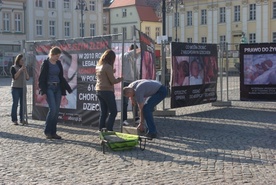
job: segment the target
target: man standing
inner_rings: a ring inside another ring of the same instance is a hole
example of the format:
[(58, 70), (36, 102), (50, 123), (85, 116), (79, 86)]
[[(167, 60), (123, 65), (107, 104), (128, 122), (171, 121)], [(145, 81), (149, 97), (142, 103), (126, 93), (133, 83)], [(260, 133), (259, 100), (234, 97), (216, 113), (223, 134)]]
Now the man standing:
[[(140, 53), (140, 50), (137, 45), (131, 44), (128, 51), (124, 53), (123, 58), (124, 56), (123, 65), (123, 75), (124, 79), (123, 86), (125, 87), (127, 86), (132, 82), (139, 78), (139, 72), (140, 68), (138, 64), (135, 62), (137, 61), (135, 58), (135, 51), (137, 55), (138, 54)], [(127, 122), (127, 112), (128, 102), (128, 98), (124, 97), (123, 100), (123, 124), (126, 126), (130, 124)], [(134, 110), (135, 121), (139, 121), (138, 110), (137, 112), (137, 107), (135, 107)]]
[(137, 128), (139, 131), (143, 132), (144, 130), (144, 120), (145, 120), (148, 128), (148, 132), (147, 132), (146, 136), (150, 138), (156, 138), (157, 136), (157, 131), (155, 126), (152, 112), (154, 111), (154, 107), (157, 105), (166, 97), (167, 93), (166, 87), (159, 82), (154, 80), (147, 80), (143, 79), (141, 80), (137, 80), (131, 83), (126, 87), (125, 86), (123, 90), (124, 96), (131, 98), (132, 103), (138, 105), (140, 114), (140, 122)]

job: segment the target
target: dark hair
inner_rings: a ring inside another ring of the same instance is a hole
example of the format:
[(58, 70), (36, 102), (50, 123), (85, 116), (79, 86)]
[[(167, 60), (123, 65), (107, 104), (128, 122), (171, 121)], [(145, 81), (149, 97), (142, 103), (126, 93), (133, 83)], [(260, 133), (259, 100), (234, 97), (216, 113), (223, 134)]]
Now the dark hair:
[(104, 52), (99, 60), (98, 64), (96, 65), (104, 65), (102, 64), (107, 63), (109, 64), (113, 67), (115, 61), (116, 55), (114, 51), (110, 49), (109, 49)]
[(14, 65), (19, 66), (19, 63), (22, 58), (23, 58), (23, 54), (18, 54), (15, 59), (14, 64)]
[(56, 46), (52, 48), (51, 49), (49, 53), (49, 55), (56, 55), (61, 54), (61, 49), (58, 47)]
[[(129, 48), (129, 50), (134, 50), (134, 44), (131, 44)], [(135, 47), (136, 49), (139, 48), (136, 44)]]

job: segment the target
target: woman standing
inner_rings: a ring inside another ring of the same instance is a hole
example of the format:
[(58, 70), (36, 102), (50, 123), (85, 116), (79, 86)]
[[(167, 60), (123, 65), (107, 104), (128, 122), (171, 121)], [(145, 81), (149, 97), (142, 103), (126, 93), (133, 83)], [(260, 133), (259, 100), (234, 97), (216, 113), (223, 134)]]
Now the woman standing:
[(20, 103), (20, 109), (19, 113), (20, 117), (20, 123), (24, 124), (23, 125), (27, 122), (24, 121), (23, 113), (24, 115), (23, 107), (25, 102), (23, 102), (23, 97), (24, 95), (23, 88), (27, 89), (26, 88), (26, 80), (29, 80), (29, 75), (26, 68), (24, 64), (24, 61), (23, 54), (20, 54), (16, 56), (14, 63), (15, 64), (11, 66), (10, 71), (10, 72), (12, 76), (12, 80), (11, 84), (12, 90), (12, 95), (13, 101), (11, 113), (11, 118), (14, 125), (18, 125), (17, 113), (18, 103), (19, 101)]
[[(101, 111), (100, 113), (99, 124), (99, 131), (103, 128), (107, 128), (107, 130), (112, 131), (113, 131), (113, 127), (114, 123), (117, 113), (117, 109), (114, 91), (114, 84), (118, 83), (122, 81), (122, 77), (118, 78), (115, 78), (114, 75), (115, 70), (114, 68), (114, 64), (116, 56), (114, 52), (115, 51), (113, 51), (109, 49), (104, 52), (97, 64), (96, 69), (97, 82), (96, 85), (96, 93), (99, 99)], [(107, 124), (106, 122), (107, 116), (108, 117)]]
[(40, 94), (47, 97), (46, 98), (49, 108), (48, 113), (46, 117), (46, 121), (44, 133), (47, 139), (61, 139), (61, 136), (56, 134), (57, 130), (57, 126), (59, 110), (62, 96), (66, 96), (66, 89), (70, 93), (73, 91), (65, 79), (63, 75), (63, 68), (60, 60), (59, 59), (61, 54), (61, 50), (57, 47), (53, 47), (49, 52), (49, 56), (42, 64), (40, 73), (39, 78), (39, 82)]

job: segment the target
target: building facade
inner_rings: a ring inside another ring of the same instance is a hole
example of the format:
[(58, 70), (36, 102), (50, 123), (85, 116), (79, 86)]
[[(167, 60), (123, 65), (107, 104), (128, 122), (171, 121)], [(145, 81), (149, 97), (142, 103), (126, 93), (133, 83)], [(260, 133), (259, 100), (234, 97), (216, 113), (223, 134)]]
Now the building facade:
[(80, 37), (86, 37), (100, 35), (103, 33), (102, 20), (103, 4), (101, 0), (27, 0), (26, 12), (27, 12), (26, 24), (27, 30), (26, 39), (27, 41), (38, 40), (63, 39), (75, 38)]
[[(276, 0), (199, 0), (190, 1), (190, 0), (179, 1), (174, 0), (175, 1), (167, 1), (166, 23), (166, 29), (168, 37), (171, 37), (172, 41), (188, 42), (201, 43), (217, 43), (224, 42), (237, 44), (240, 43), (243, 35), (245, 36), (248, 43), (271, 42), (276, 42)], [(174, 8), (178, 5), (178, 9)]]

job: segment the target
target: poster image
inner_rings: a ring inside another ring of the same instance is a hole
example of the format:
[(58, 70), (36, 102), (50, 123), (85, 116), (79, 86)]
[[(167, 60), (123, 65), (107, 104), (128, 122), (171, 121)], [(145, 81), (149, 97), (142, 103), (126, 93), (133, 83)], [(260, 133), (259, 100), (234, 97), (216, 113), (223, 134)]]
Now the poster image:
[(251, 84), (265, 85), (266, 84), (276, 84), (275, 76), (276, 72), (276, 55), (272, 54), (266, 54), (268, 55), (262, 54), (253, 54), (251, 55), (244, 55), (244, 84), (248, 85)]
[(171, 45), (172, 57), (171, 80), (171, 108), (174, 108), (186, 106), (190, 106), (199, 104), (208, 103), (216, 101), (217, 97), (216, 91), (217, 85), (218, 70), (217, 59), (217, 48), (215, 44), (201, 44), (173, 42)]
[(204, 72), (202, 62), (202, 58), (200, 57), (190, 57), (190, 63), (189, 61), (190, 71), (190, 85), (199, 85), (203, 84), (203, 74)]
[(240, 72), (241, 70), (240, 77), (240, 99), (243, 101), (276, 101), (276, 43), (252, 43), (250, 44), (240, 44)]
[(174, 56), (172, 60), (172, 65), (173, 69), (172, 74), (172, 85), (173, 87), (178, 86), (186, 86), (190, 84), (190, 80), (189, 75), (190, 74), (189, 67), (189, 57), (185, 56)]

